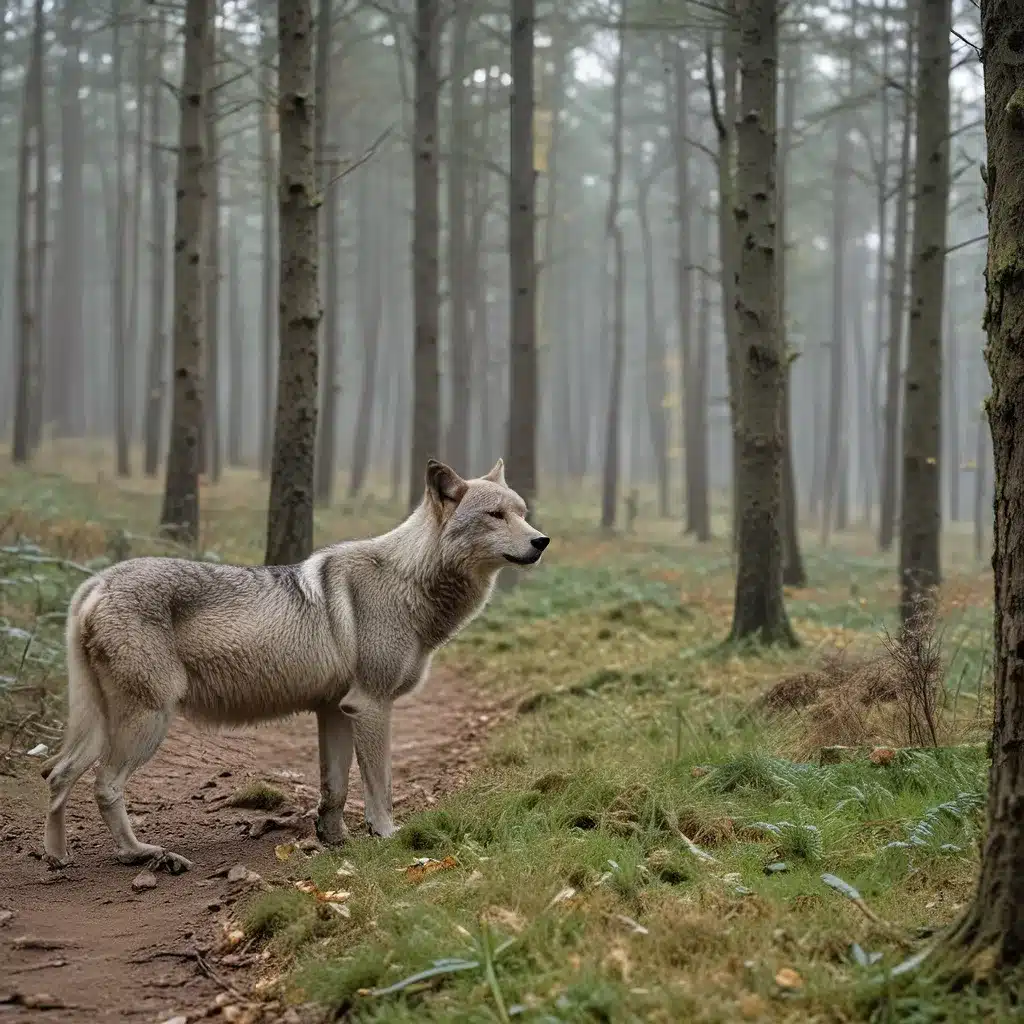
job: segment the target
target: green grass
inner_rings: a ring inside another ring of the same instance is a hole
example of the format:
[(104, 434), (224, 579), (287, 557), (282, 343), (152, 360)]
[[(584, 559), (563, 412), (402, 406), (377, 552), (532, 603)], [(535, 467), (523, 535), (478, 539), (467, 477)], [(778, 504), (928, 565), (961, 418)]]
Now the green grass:
[[(289, 859), (284, 870), (319, 887), (349, 891), (347, 918), (289, 886), (261, 895), (239, 911), (242, 928), (274, 953), (287, 999), (318, 1001), (356, 1021), (916, 1021), (1017, 1019), (998, 994), (952, 996), (919, 980), (891, 986), (883, 978), (927, 933), (952, 921), (970, 895), (977, 864), (987, 767), (983, 746), (900, 752), (886, 765), (862, 758), (831, 765), (787, 760), (794, 721), (768, 721), (752, 710), (755, 700), (783, 676), (813, 669), (836, 646), (867, 650), (893, 618), (895, 573), (891, 560), (869, 555), (869, 541), (853, 538), (841, 552), (808, 551), (809, 588), (788, 594), (788, 607), (803, 646), (795, 652), (724, 647), (732, 602), (730, 554), (720, 542), (705, 550), (659, 525), (636, 537), (608, 539), (587, 526), (578, 507), (540, 511), (555, 541), (547, 561), (506, 594), (439, 656), (447, 668), (508, 697), (518, 712), (493, 738), (470, 786), (407, 820), (394, 840), (355, 839), (342, 851)], [(60, 707), (62, 609), (82, 573), (66, 564), (30, 561), (20, 549), (0, 556), (0, 709), (8, 723), (34, 713), (23, 734), (44, 737)], [(143, 484), (133, 491), (20, 473), (3, 477), (0, 517), (17, 516), (0, 543), (12, 547), (18, 531), (53, 556), (83, 562), (160, 549), (151, 532), (158, 498)], [(945, 716), (955, 715), (963, 738), (984, 738), (989, 719), (990, 584), (980, 573), (950, 574), (944, 620)], [(201, 550), (228, 559), (259, 560), (263, 534), (261, 486), (241, 476), (211, 491)], [(374, 532), (394, 522), (400, 512), (377, 498), (318, 515), (319, 541)], [(852, 885), (906, 943), (873, 923), (821, 876), (834, 875)], [(412, 882), (404, 870), (420, 857), (454, 858), (455, 865)], [(775, 980), (784, 968), (798, 973), (799, 987), (782, 987)], [(399, 984), (424, 971), (434, 975), (403, 987)]]

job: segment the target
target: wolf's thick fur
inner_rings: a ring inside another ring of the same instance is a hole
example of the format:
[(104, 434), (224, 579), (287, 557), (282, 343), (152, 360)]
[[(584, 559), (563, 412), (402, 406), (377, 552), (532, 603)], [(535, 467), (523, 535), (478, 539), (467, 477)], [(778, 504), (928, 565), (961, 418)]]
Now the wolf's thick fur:
[(328, 546), (298, 565), (278, 567), (221, 565), (166, 558), (136, 558), (117, 564), (85, 582), (71, 599), (67, 622), (69, 716), (63, 748), (42, 770), (51, 790), (44, 849), (51, 865), (69, 864), (64, 818), (66, 798), (82, 774), (100, 757), (95, 786), (96, 802), (125, 863), (160, 857), (174, 870), (188, 868), (186, 859), (136, 839), (125, 811), (124, 788), (129, 777), (155, 754), (175, 713), (211, 725), (238, 725), (310, 710), (317, 713), (320, 751), (321, 795), (316, 831), (327, 842), (341, 842), (346, 834), (342, 816), (354, 748), (364, 785), (366, 821), (373, 833), (391, 835), (390, 714), (392, 701), (414, 689), (426, 675), (433, 652), (483, 609), (502, 565), (537, 562), (549, 540), (527, 523), (525, 502), (506, 485), (501, 460), (486, 477), (463, 481), (449, 466), (430, 460), (423, 503), (399, 526), (384, 536)]

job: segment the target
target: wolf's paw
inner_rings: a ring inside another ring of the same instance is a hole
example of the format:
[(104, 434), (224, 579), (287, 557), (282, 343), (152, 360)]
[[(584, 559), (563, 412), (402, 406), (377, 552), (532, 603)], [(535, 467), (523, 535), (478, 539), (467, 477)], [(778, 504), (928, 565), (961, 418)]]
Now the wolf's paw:
[(150, 865), (153, 870), (163, 869), (174, 875), (182, 874), (192, 868), (192, 862), (183, 856), (168, 850), (164, 850), (153, 858)]
[(59, 856), (48, 853), (44, 853), (41, 858), (42, 862), (51, 870), (55, 871), (64, 869), (72, 865), (74, 859), (70, 852), (66, 852), (63, 856)]
[(371, 836), (382, 838), (390, 838), (398, 832), (399, 829), (392, 821), (388, 820), (384, 822), (375, 824), (367, 821), (367, 825), (368, 831)]
[(348, 831), (343, 818), (342, 810), (338, 807), (321, 811), (317, 816), (315, 826), (317, 838), (324, 844), (328, 846), (341, 846), (347, 841)]
[(157, 846), (141, 843), (138, 850), (122, 852), (117, 855), (117, 859), (121, 864), (134, 865), (145, 863), (153, 870), (165, 869), (172, 874), (180, 874), (186, 872), (192, 867), (192, 863), (187, 858)]

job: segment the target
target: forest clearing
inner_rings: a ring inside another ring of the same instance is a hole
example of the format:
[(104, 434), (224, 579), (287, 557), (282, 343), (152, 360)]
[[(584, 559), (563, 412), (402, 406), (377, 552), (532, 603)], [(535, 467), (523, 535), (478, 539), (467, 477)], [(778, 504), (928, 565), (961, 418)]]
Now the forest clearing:
[(1024, 164), (1024, 5), (1018, 0), (22, 0), (0, 3), (0, 499), (0, 1020), (22, 1024), (411, 1022), (965, 1022), (1022, 1019), (1024, 832)]
[[(370, 1020), (490, 1020), (497, 1008), (567, 1020), (855, 1020), (878, 993), (871, 980), (956, 918), (972, 895), (981, 832), (990, 716), (991, 576), (972, 561), (969, 531), (949, 534), (942, 635), (917, 661), (933, 694), (939, 749), (921, 738), (914, 696), (893, 692), (875, 706), (861, 705), (862, 690), (901, 676), (879, 637), (896, 626), (893, 560), (874, 555), (870, 537), (852, 532), (828, 552), (806, 550), (811, 587), (786, 592), (799, 650), (743, 651), (723, 647), (733, 600), (729, 545), (680, 539), (669, 525), (639, 517), (635, 536), (606, 538), (589, 526), (585, 502), (540, 510), (557, 544), (544, 564), (444, 650), (424, 691), (399, 708), (395, 740), (396, 838), (367, 838), (357, 803), (347, 817), (355, 838), (339, 851), (318, 852), (309, 812), (316, 804), (316, 727), (310, 715), (224, 735), (198, 733), (181, 722), (160, 754), (129, 784), (129, 811), (195, 862), (193, 871), (135, 892), (139, 869), (117, 865), (87, 784), (71, 798), (75, 863), (58, 881), (38, 859), (46, 794), (31, 747), (55, 741), (62, 700), (62, 611), (84, 568), (167, 547), (149, 536), (158, 493), (143, 482), (96, 486), (82, 468), (76, 480), (57, 473), (3, 471), (3, 675), (17, 680), (4, 697), (2, 909), (16, 911), (0, 933), (12, 968), (6, 987), (50, 995), (72, 1009), (12, 1012), (14, 1020), (192, 1020), (227, 1000), (243, 1020), (285, 1020), (285, 1006), (314, 1002)], [(253, 474), (233, 473), (204, 493), (203, 557), (259, 561), (265, 489)], [(952, 1008), (964, 1020), (1011, 1012), (998, 995), (972, 1001), (924, 986), (893, 999), (894, 1019), (939, 1020)], [(317, 515), (317, 544), (375, 532), (401, 516), (401, 509), (370, 497)], [(446, 958), (480, 964), (395, 994), (377, 994)], [(821, 879), (829, 873), (856, 887), (873, 917)], [(495, 959), (493, 984), (481, 958), (488, 947)], [(16, 945), (25, 936), (44, 940), (37, 949)], [(852, 748), (827, 764), (835, 745)]]

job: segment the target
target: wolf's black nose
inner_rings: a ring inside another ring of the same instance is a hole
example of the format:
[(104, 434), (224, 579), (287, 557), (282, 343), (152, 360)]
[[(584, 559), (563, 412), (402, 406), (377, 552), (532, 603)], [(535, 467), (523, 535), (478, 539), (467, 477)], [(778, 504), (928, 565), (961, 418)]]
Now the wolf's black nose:
[(531, 539), (531, 545), (539, 551), (544, 551), (550, 542), (550, 538), (546, 536), (541, 536)]

